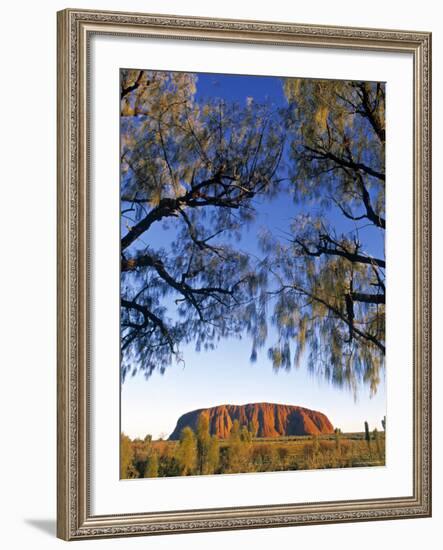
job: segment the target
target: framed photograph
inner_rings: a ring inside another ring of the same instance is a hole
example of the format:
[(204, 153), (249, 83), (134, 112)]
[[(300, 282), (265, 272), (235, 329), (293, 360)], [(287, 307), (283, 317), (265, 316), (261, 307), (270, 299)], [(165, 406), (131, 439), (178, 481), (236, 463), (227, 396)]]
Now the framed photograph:
[(431, 515), (430, 198), (430, 99), (431, 35), (425, 32), (352, 28), (68, 9), (58, 13), (58, 536), (64, 540), (422, 517)]

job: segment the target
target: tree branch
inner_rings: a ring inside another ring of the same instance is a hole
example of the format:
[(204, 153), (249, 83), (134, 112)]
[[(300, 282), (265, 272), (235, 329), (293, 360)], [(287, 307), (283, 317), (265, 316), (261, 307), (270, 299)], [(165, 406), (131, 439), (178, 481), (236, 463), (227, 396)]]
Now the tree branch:
[(385, 219), (380, 215), (376, 213), (372, 206), (370, 195), (365, 185), (361, 174), (357, 174), (358, 185), (359, 185), (362, 196), (362, 199), (366, 209), (367, 218), (380, 228), (385, 229), (386, 223)]
[(132, 309), (141, 313), (144, 319), (143, 323), (139, 325), (132, 325), (132, 328), (134, 328), (138, 331), (142, 330), (148, 326), (150, 320), (160, 331), (162, 335), (166, 340), (169, 346), (172, 353), (175, 353), (174, 344), (173, 340), (167, 328), (159, 317), (153, 313), (145, 306), (143, 306), (133, 301), (129, 301), (121, 297), (121, 307), (128, 309)]
[(374, 294), (370, 293), (352, 292), (350, 295), (353, 301), (361, 302), (371, 304), (385, 304), (385, 294)]
[(310, 147), (311, 146), (304, 145), (305, 149), (313, 154), (312, 159), (315, 160), (331, 160), (339, 166), (344, 167), (351, 169), (355, 171), (361, 171), (384, 182), (385, 180), (385, 174), (374, 169), (360, 162), (356, 162), (351, 159), (346, 159), (342, 157), (339, 157), (329, 151), (324, 151)]
[(357, 109), (356, 112), (367, 119), (371, 125), (375, 133), (383, 145), (385, 142), (385, 129), (381, 123), (378, 119), (376, 115), (377, 110), (376, 107), (378, 106), (372, 107), (368, 91), (365, 83), (358, 83), (356, 86), (360, 92), (359, 96), (361, 100), (362, 109)]
[(329, 247), (321, 242), (315, 245), (315, 250), (311, 250), (306, 243), (299, 239), (295, 239), (293, 242), (297, 244), (301, 247), (304, 254), (313, 257), (320, 257), (322, 254), (343, 257), (353, 263), (359, 263), (376, 266), (384, 268), (386, 263), (385, 260), (362, 255), (355, 252), (352, 252), (346, 249), (343, 244), (336, 241), (326, 234), (323, 234), (319, 236), (320, 241), (332, 244), (334, 248)]
[(358, 328), (354, 326), (351, 327), (349, 323), (349, 319), (337, 308), (325, 300), (319, 297), (297, 285), (285, 285), (285, 289), (286, 288), (292, 289), (302, 294), (323, 305), (336, 315), (340, 319), (353, 331), (353, 334), (357, 335), (366, 340), (372, 343), (385, 355), (385, 345), (375, 336), (369, 333), (365, 332)]
[(142, 77), (144, 71), (139, 71), (139, 74), (134, 84), (124, 87), (122, 85), (121, 92), (121, 99), (122, 99), (140, 86)]

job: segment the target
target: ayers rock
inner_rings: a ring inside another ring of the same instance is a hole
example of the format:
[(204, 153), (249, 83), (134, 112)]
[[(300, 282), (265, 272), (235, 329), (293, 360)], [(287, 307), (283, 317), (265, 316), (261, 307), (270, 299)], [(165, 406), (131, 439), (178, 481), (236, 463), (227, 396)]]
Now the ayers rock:
[(253, 403), (244, 405), (221, 405), (209, 408), (196, 410), (186, 413), (179, 418), (176, 427), (168, 439), (173, 440), (179, 440), (182, 429), (188, 426), (196, 430), (199, 417), (202, 412), (208, 414), (210, 431), (211, 435), (216, 435), (220, 438), (228, 438), (233, 423), (236, 418), (242, 426), (252, 422), (258, 428), (257, 437), (272, 437), (298, 435), (316, 435), (333, 433), (334, 429), (326, 415), (320, 412), (297, 406), (268, 403)]

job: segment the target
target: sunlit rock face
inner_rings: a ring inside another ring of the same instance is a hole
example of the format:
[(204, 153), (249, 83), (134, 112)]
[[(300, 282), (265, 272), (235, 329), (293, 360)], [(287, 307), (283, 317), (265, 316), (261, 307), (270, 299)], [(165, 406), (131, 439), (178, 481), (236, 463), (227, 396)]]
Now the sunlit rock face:
[(297, 406), (268, 403), (253, 403), (244, 405), (221, 405), (209, 408), (196, 410), (186, 413), (179, 418), (176, 427), (168, 439), (173, 440), (178, 440), (183, 429), (187, 426), (196, 430), (199, 417), (203, 413), (208, 414), (210, 433), (222, 439), (229, 437), (230, 432), (234, 421), (238, 419), (240, 426), (253, 427), (257, 437), (271, 437), (305, 435), (317, 435), (333, 433), (334, 427), (326, 415), (320, 412)]

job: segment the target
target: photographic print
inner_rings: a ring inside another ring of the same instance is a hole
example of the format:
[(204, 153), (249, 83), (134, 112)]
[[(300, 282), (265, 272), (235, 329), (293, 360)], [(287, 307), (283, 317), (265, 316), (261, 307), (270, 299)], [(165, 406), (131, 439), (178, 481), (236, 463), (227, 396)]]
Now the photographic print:
[(383, 82), (302, 79), (285, 77), (175, 72), (141, 69), (120, 70), (120, 248), (121, 252), (120, 305), (121, 392), (120, 479), (125, 479), (384, 466), (387, 431), (385, 379), (385, 86)]
[(57, 13), (57, 535), (64, 540), (201, 532), (430, 517), (431, 511), (431, 32), (151, 14), (69, 9)]

